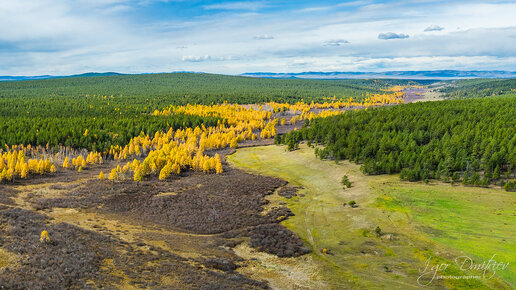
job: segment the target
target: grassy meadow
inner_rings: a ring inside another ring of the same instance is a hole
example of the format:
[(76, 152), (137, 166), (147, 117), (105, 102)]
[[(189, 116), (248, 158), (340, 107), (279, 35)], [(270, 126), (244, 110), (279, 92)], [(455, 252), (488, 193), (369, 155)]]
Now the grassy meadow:
[[(235, 166), (253, 172), (283, 178), (295, 186), (303, 187), (293, 199), (286, 199), (275, 194), (270, 196), (271, 207), (284, 201), (295, 215), (282, 223), (298, 234), (313, 251), (310, 255), (318, 266), (312, 275), (312, 279), (324, 281), (328, 287), (336, 289), (344, 287), (412, 289), (428, 283), (428, 287), (443, 288), (510, 288), (515, 286), (515, 271), (510, 267), (498, 272), (490, 279), (433, 279), (431, 273), (424, 272), (426, 262), (430, 259), (430, 265), (450, 264), (439, 275), (482, 275), (481, 271), (463, 270), (455, 263), (455, 258), (466, 255), (477, 263), (486, 262), (495, 254), (495, 261), (514, 263), (516, 239), (510, 230), (516, 227), (513, 210), (516, 197), (497, 188), (474, 188), (438, 183), (423, 184), (400, 181), (398, 175), (365, 176), (359, 171), (359, 166), (346, 161), (342, 162), (323, 161), (316, 158), (312, 149), (302, 145), (300, 150), (289, 152), (283, 146), (267, 146), (240, 149), (228, 159)], [(340, 180), (345, 173), (353, 184), (351, 188), (343, 189)], [(355, 200), (358, 206), (354, 208), (343, 204)], [(375, 231), (379, 226), (380, 234)]]

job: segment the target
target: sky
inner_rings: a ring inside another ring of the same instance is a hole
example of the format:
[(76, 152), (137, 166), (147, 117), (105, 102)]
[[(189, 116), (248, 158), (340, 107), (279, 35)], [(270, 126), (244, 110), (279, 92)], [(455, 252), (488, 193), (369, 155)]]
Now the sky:
[(405, 70), (503, 70), (516, 71), (516, 1), (439, 1), (435, 0), (375, 1), (364, 0), (344, 1), (266, 1), (133, 0), (0, 0), (0, 75), (66, 75), (91, 72), (149, 73), (162, 72), (189, 71), (228, 74), (239, 74), (249, 72), (361, 71), (373, 72)]

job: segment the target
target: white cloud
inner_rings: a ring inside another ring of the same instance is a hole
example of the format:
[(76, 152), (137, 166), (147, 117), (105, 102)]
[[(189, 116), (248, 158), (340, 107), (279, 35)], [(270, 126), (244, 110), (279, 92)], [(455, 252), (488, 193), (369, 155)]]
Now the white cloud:
[(380, 33), (378, 36), (379, 39), (387, 40), (394, 39), (404, 39), (409, 38), (409, 35), (401, 33), (400, 34), (391, 32), (386, 32), (388, 33)]
[(211, 56), (207, 55), (201, 56), (197, 56), (187, 55), (189, 56), (184, 56), (182, 57), (182, 61), (189, 62), (199, 62), (206, 61), (211, 59)]
[(424, 32), (438, 31), (442, 31), (444, 28), (437, 25), (432, 25), (424, 29)]
[(260, 40), (270, 40), (274, 39), (274, 37), (270, 35), (265, 34), (263, 35), (257, 35), (253, 37), (253, 39)]
[(329, 40), (324, 42), (325, 46), (341, 46), (349, 43), (349, 41), (342, 39), (339, 39), (335, 40)]
[(242, 10), (255, 11), (269, 6), (264, 2), (248, 1), (246, 2), (229, 2), (213, 4), (204, 6), (204, 9), (209, 10)]
[(322, 11), (326, 11), (334, 7), (332, 6), (321, 6), (319, 7), (311, 7), (305, 8), (298, 10), (297, 11), (297, 12), (304, 13), (318, 12)]
[[(0, 16), (0, 75), (74, 74), (89, 71), (116, 71), (124, 73), (157, 72), (182, 70), (237, 74), (250, 71), (331, 70), (453, 69), (501, 69), (516, 70), (516, 17), (516, 3), (449, 2), (417, 8), (413, 2), (398, 2), (370, 5), (358, 1), (352, 10), (333, 8), (321, 13), (291, 14), (282, 11), (253, 13), (262, 8), (272, 8), (272, 2), (227, 2), (211, 8), (225, 11), (220, 13), (199, 8), (205, 15), (185, 19), (173, 15), (154, 20), (128, 17), (140, 8), (138, 0), (97, 0), (93, 2), (85, 0), (1, 0)], [(410, 38), (398, 41), (385, 41), (377, 36), (389, 31), (410, 35)], [(430, 22), (447, 28), (439, 33), (424, 33)], [(253, 6), (248, 3), (260, 3)]]

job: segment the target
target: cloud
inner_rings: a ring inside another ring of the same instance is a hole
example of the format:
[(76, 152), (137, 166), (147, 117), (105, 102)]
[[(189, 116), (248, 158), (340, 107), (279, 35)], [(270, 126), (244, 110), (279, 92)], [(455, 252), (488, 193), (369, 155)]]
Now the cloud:
[(339, 7), (344, 7), (361, 6), (368, 5), (372, 3), (372, 1), (365, 1), (358, 0), (360, 1), (356, 1), (344, 2), (337, 5)]
[(304, 13), (318, 12), (322, 11), (326, 11), (335, 7), (331, 6), (321, 6), (319, 7), (309, 7), (298, 10), (297, 11), (297, 12)]
[(186, 0), (141, 0), (137, 3), (140, 5), (149, 5), (156, 2), (161, 3), (159, 2), (164, 3), (175, 2), (179, 2), (188, 1)]
[[(254, 71), (309, 71), (395, 69), (399, 70), (450, 69), (487, 69), (516, 70), (516, 3), (512, 1), (442, 1), (438, 6), (428, 0), (406, 1), (383, 1), (384, 5), (372, 4), (380, 1), (365, 1), (347, 2), (316, 13), (294, 13), (300, 9), (314, 7), (314, 1), (223, 0), (219, 1), (155, 0), (0, 0), (0, 75), (73, 74), (89, 71), (115, 71), (125, 73), (153, 72), (182, 70), (232, 74)], [(387, 33), (381, 38), (379, 32), (404, 32), (396, 35), (409, 38), (402, 41), (381, 41), (377, 39), (391, 39)], [(440, 33), (422, 32), (432, 22), (446, 28)]]
[(268, 7), (268, 5), (264, 2), (244, 1), (242, 2), (227, 2), (215, 4), (207, 5), (203, 6), (204, 9), (209, 10), (238, 10), (255, 11), (264, 8)]
[(288, 65), (288, 67), (297, 68), (302, 68), (307, 67), (314, 64), (313, 62), (305, 60), (306, 59), (296, 59), (286, 65)]
[(76, 0), (77, 3), (81, 5), (93, 7), (100, 7), (112, 5), (115, 5), (129, 2), (129, 0)]
[(195, 56), (189, 55), (187, 56), (183, 56), (182, 59), (183, 62), (201, 62), (209, 60), (211, 60), (211, 56), (209, 55), (199, 56)]
[(109, 7), (104, 9), (104, 13), (108, 14), (111, 13), (119, 13), (129, 11), (133, 9), (133, 7), (128, 5), (114, 5), (116, 6)]
[(388, 40), (393, 39), (404, 39), (409, 38), (409, 35), (401, 33), (402, 34), (399, 34), (391, 32), (386, 32), (388, 33), (381, 33), (378, 35), (378, 39)]
[(442, 31), (444, 28), (437, 25), (432, 25), (424, 29), (425, 32), (436, 31)]
[(263, 35), (257, 35), (253, 37), (253, 39), (260, 40), (270, 40), (275, 39), (274, 37), (270, 35), (265, 34)]
[(348, 44), (349, 42), (349, 41), (342, 39), (338, 39), (336, 40), (331, 40), (325, 41), (324, 45), (327, 46), (342, 46), (344, 44)]

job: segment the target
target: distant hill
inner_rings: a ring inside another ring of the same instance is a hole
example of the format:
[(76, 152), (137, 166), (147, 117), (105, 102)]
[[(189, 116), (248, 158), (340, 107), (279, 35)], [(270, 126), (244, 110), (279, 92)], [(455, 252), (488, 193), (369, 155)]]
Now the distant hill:
[(313, 72), (291, 73), (270, 73), (266, 72), (248, 73), (242, 74), (242, 76), (266, 78), (289, 78), (312, 79), (411, 79), (415, 80), (422, 79), (447, 80), (456, 79), (483, 78), (516, 78), (516, 72), (502, 71), (470, 71), (448, 70), (438, 70), (434, 71), (398, 71), (376, 72)]
[(32, 76), (0, 76), (0, 81), (14, 81), (33, 80), (54, 79), (59, 78), (80, 77), (86, 77), (103, 76), (124, 75), (119, 73), (113, 72), (98, 73), (94, 72), (88, 72), (88, 73), (66, 76), (54, 76), (50, 75)]
[[(378, 79), (395, 79), (418, 80), (445, 80), (466, 79), (489, 78), (496, 78), (500, 79), (509, 78), (516, 78), (516, 71), (471, 71), (449, 70), (438, 70), (434, 71), (397, 71), (375, 72), (312, 72), (290, 73), (278, 73), (266, 72), (244, 73), (239, 76), (262, 78), (287, 79)], [(65, 76), (54, 76), (50, 75), (32, 76), (0, 76), (0, 82), (5, 81), (12, 81), (35, 80), (80, 77), (120, 76), (125, 74), (113, 72), (98, 73), (94, 72)], [(176, 71), (171, 74), (189, 73), (192, 74), (204, 74), (199, 72), (183, 71)], [(162, 73), (143, 73), (134, 75), (159, 75)]]
[(98, 73), (94, 72), (87, 72), (89, 73), (77, 74), (78, 75), (64, 76), (65, 77), (89, 77), (106, 76), (111, 76), (120, 75), (124, 75), (124, 74), (113, 72)]
[(55, 78), (54, 76), (48, 75), (44, 75), (40, 76), (0, 76), (0, 81), (11, 81), (30, 80), (35, 80), (46, 79)]

